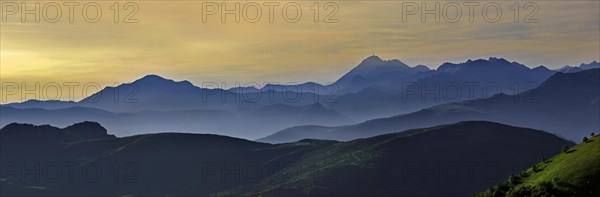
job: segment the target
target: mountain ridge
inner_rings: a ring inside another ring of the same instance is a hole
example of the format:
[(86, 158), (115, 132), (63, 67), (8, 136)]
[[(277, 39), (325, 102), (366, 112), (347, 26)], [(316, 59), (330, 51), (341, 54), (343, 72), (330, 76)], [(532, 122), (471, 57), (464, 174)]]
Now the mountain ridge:
[(333, 127), (326, 127), (312, 126), (304, 128), (300, 126), (291, 127), (257, 140), (265, 142), (279, 142), (296, 141), (303, 138), (315, 138), (339, 140), (348, 140), (402, 130), (450, 123), (467, 120), (484, 120), (498, 122), (518, 126), (522, 126), (541, 129), (560, 134), (570, 139), (577, 139), (590, 130), (600, 130), (597, 120), (600, 118), (598, 102), (594, 102), (600, 97), (600, 69), (592, 69), (575, 73), (557, 73), (536, 88), (517, 95), (498, 94), (492, 97), (438, 105), (411, 113), (370, 120), (358, 124)]
[[(369, 120), (416, 112), (420, 112), (423, 116), (428, 113), (435, 113), (435, 110), (420, 111), (440, 104), (473, 100), (480, 98), (486, 98), (497, 93), (510, 95), (523, 93), (544, 82), (554, 72), (539, 66), (531, 69), (521, 64), (501, 58), (494, 58), (471, 60), (460, 63), (446, 63), (444, 67), (454, 72), (434, 71), (420, 66), (410, 67), (398, 60), (383, 60), (377, 56), (364, 59), (365, 64), (359, 64), (355, 69), (366, 67), (371, 68), (361, 76), (350, 79), (349, 83), (356, 83), (347, 90), (340, 86), (309, 83), (294, 85), (269, 85), (266, 90), (253, 88), (247, 93), (243, 88), (221, 89), (198, 88), (188, 81), (176, 81), (153, 74), (147, 75), (133, 82), (107, 88), (77, 103), (68, 102), (45, 106), (45, 102), (1, 105), (22, 109), (2, 108), (4, 110), (17, 113), (7, 113), (0, 122), (5, 125), (9, 121), (55, 124), (62, 125), (76, 121), (93, 120), (101, 123), (113, 131), (130, 132), (195, 131), (199, 130), (230, 135), (243, 134), (237, 137), (256, 139), (266, 134), (301, 125), (310, 124), (329, 126), (336, 126), (359, 123)], [(327, 109), (325, 116), (319, 116), (301, 109), (316, 103)], [(60, 111), (44, 111), (40, 114), (26, 114), (40, 112), (29, 108), (41, 108)], [(291, 106), (278, 108), (268, 106), (280, 104)], [(166, 125), (156, 125), (161, 120), (169, 120)], [(489, 94), (489, 89), (501, 91)], [(44, 117), (39, 120), (31, 120), (33, 117)], [(258, 125), (252, 122), (270, 122)], [(134, 134), (121, 132), (120, 136)], [(127, 120), (139, 124), (126, 124)], [(106, 117), (114, 113), (116, 118)], [(477, 86), (467, 86), (463, 84), (474, 84)], [(458, 121), (462, 118), (449, 118)], [(311, 90), (315, 85), (318, 90)]]
[[(534, 68), (530, 68), (524, 65), (517, 62), (510, 62), (504, 58), (489, 57), (488, 59), (480, 59), (472, 60), (470, 59), (465, 62), (460, 63), (456, 63), (446, 62), (439, 66), (438, 69), (432, 69), (424, 65), (419, 65), (412, 67), (409, 66), (397, 59), (385, 60), (382, 59), (378, 56), (373, 55), (363, 59), (361, 63), (368, 62), (373, 62), (379, 64), (391, 63), (394, 65), (402, 65), (399, 67), (411, 68), (423, 71), (434, 70), (440, 70), (440, 67), (449, 64), (457, 65), (467, 63), (478, 61), (498, 61), (502, 62), (505, 61), (514, 64), (525, 66), (526, 68), (533, 69), (541, 67), (546, 68), (543, 66), (539, 66)], [(122, 83), (125, 84), (131, 84), (136, 82), (151, 81), (161, 81), (177, 83), (199, 87), (194, 85), (189, 80), (175, 81), (175, 80), (166, 78), (157, 74), (148, 74), (136, 79), (129, 83)], [(23, 104), (34, 101), (37, 102), (73, 102), (77, 103), (82, 101), (56, 100), (40, 100), (32, 99), (25, 101), (21, 102), (7, 103), (2, 105), (8, 105)], [(297, 85), (316, 85), (325, 86), (318, 83), (308, 81)], [(588, 64), (583, 63), (578, 67), (585, 67), (591, 65), (595, 65), (599, 63), (596, 60)], [(118, 86), (108, 86), (104, 88), (115, 88)], [(360, 64), (352, 68), (354, 69), (361, 66)], [(251, 86), (247, 87), (238, 87), (241, 88), (254, 88)], [(267, 84), (266, 86), (270, 85), (277, 86), (277, 84)], [(351, 69), (346, 74), (350, 73)], [(235, 87), (230, 89), (237, 88)]]

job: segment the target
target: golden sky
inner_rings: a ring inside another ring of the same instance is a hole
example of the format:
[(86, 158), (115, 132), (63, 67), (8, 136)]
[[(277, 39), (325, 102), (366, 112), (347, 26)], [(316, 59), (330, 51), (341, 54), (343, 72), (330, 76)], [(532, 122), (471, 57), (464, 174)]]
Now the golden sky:
[[(187, 80), (199, 85), (203, 82), (226, 82), (229, 87), (236, 82), (243, 84), (250, 82), (276, 82), (280, 83), (312, 81), (325, 83), (334, 81), (366, 57), (374, 53), (385, 59), (398, 59), (412, 66), (422, 64), (435, 68), (445, 62), (460, 62), (474, 58), (503, 57), (533, 67), (543, 65), (554, 68), (600, 60), (600, 1), (533, 1), (535, 5), (526, 5), (526, 1), (503, 1), (498, 3), (502, 11), (499, 20), (494, 22), (485, 21), (497, 15), (492, 5), (484, 17), (483, 7), (495, 2), (482, 1), (474, 8), (473, 23), (468, 19), (469, 9), (461, 2), (451, 5), (446, 1), (440, 1), (440, 23), (435, 23), (433, 15), (426, 15), (428, 21), (422, 22), (420, 13), (403, 18), (405, 1), (347, 1), (335, 2), (319, 1), (319, 22), (315, 23), (315, 1), (275, 2), (273, 22), (269, 22), (268, 7), (262, 2), (240, 1), (241, 19), (237, 24), (234, 15), (226, 15), (226, 22), (222, 23), (220, 13), (207, 16), (203, 23), (203, 15), (207, 5), (216, 5), (206, 1), (134, 1), (133, 5), (119, 0), (118, 24), (114, 22), (114, 1), (83, 1), (73, 8), (73, 23), (69, 22), (69, 8), (63, 4), (67, 1), (56, 1), (63, 11), (60, 20), (55, 23), (45, 21), (57, 15), (56, 5), (45, 5), (52, 1), (40, 1), (41, 19), (37, 24), (33, 15), (27, 15), (24, 23), (20, 12), (11, 13), (13, 6), (2, 0), (2, 12), (0, 48), (1, 82), (35, 84), (74, 82), (84, 83), (93, 82), (104, 85), (129, 82), (148, 74), (156, 74), (177, 80)], [(295, 23), (286, 21), (294, 18), (296, 9), (289, 4), (287, 18), (282, 14), (287, 3), (297, 3), (302, 10), (302, 17)], [(102, 14), (97, 23), (86, 22), (95, 17), (95, 6), (88, 5), (86, 19), (83, 15), (83, 7), (90, 2), (99, 4)], [(435, 6), (435, 1), (413, 1), (418, 9)], [(254, 23), (246, 21), (257, 14), (253, 5), (260, 5), (262, 14), (260, 20)], [(137, 11), (131, 19), (137, 19), (138, 23), (122, 23), (127, 15), (131, 14), (135, 7)], [(454, 5), (460, 5), (461, 17), (455, 21), (447, 21), (457, 16)], [(1, 102), (21, 101), (28, 99), (15, 96)], [(26, 9), (34, 9), (36, 1), (26, 1)], [(515, 2), (519, 3), (518, 23), (515, 23)], [(226, 8), (233, 9), (236, 1), (225, 1)], [(336, 9), (328, 24), (322, 21)], [(86, 95), (75, 94), (75, 100)], [(23, 1), (11, 1), (20, 6)], [(218, 6), (224, 1), (212, 1)]]

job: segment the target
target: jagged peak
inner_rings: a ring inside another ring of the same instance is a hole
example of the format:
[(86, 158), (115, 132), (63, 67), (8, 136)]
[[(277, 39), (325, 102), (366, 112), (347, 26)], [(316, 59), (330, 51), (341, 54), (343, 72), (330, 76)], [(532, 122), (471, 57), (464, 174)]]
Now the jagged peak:
[(502, 62), (509, 62), (509, 61), (503, 58), (494, 57), (490, 57), (489, 56), (488, 61), (493, 62), (501, 61)]
[(469, 59), (465, 62), (460, 63), (456, 63), (446, 62), (439, 66), (437, 70), (440, 71), (455, 71), (466, 65), (467, 66), (472, 66), (481, 64), (486, 65), (495, 65), (493, 64), (506, 65), (511, 66), (516, 68), (531, 69), (526, 66), (517, 62), (511, 62), (504, 58), (492, 57), (487, 58), (489, 59), (474, 59), (476, 60)]
[(394, 65), (407, 66), (407, 65), (398, 59), (384, 60), (379, 57), (380, 56), (373, 55), (364, 59), (359, 65), (374, 65), (389, 64)]
[(583, 63), (581, 63), (579, 67), (583, 67), (581, 68), (587, 67), (591, 67), (600, 65), (597, 61), (595, 61), (595, 60), (587, 64)]
[(379, 56), (373, 55), (371, 56), (370, 56), (366, 58), (362, 61), (363, 63), (378, 62), (383, 62), (383, 61)]

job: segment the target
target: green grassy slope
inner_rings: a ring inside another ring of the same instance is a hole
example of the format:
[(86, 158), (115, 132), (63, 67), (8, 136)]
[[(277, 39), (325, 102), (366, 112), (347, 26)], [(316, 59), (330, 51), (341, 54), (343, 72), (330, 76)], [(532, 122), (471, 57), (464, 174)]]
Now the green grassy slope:
[(508, 180), (493, 187), (484, 192), (474, 195), (479, 197), (490, 196), (600, 196), (600, 135), (597, 134), (595, 137), (591, 137), (587, 142), (583, 142), (571, 148), (566, 152), (561, 153), (551, 158), (541, 162), (525, 170), (518, 174), (511, 176)]

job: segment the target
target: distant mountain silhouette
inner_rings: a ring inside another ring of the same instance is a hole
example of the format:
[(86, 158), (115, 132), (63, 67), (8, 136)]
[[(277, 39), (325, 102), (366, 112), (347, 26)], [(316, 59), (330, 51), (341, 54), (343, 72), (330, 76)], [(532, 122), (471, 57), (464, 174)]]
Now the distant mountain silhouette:
[[(464, 196), (480, 191), (537, 162), (540, 157), (553, 155), (559, 152), (561, 146), (572, 146), (572, 143), (550, 134), (535, 130), (515, 127), (489, 122), (462, 122), (457, 124), (412, 130), (346, 142), (307, 140), (284, 144), (268, 144), (216, 135), (172, 133), (150, 134), (119, 138), (65, 140), (59, 137), (40, 137), (66, 135), (70, 133), (88, 133), (89, 128), (99, 128), (96, 123), (81, 123), (64, 129), (48, 126), (12, 124), (0, 129), (0, 157), (2, 164), (40, 164), (41, 168), (57, 170), (63, 174), (74, 172), (73, 176), (56, 177), (50, 175), (35, 180), (36, 173), (22, 174), (17, 170), (0, 174), (0, 196), (26, 195), (81, 196), (97, 195), (106, 196), (258, 196), (397, 196), (401, 195), (418, 196), (437, 196), (441, 195)], [(40, 140), (53, 146), (40, 146)], [(102, 177), (90, 172), (103, 172)], [(11, 169), (15, 166), (3, 165)], [(70, 167), (61, 167), (70, 163)]]
[(320, 93), (318, 92), (322, 91), (326, 86), (313, 82), (309, 82), (298, 84), (289, 82), (289, 84), (266, 84), (263, 88), (249, 87), (234, 87), (227, 90), (238, 93), (250, 93), (271, 91), (284, 92), (290, 91), (293, 92)]
[[(538, 67), (531, 69), (517, 62), (510, 62), (504, 58), (491, 58), (487, 59), (469, 60), (463, 63), (444, 63), (436, 70), (415, 69), (411, 72), (386, 72), (371, 79), (363, 76), (360, 80), (365, 82), (365, 86), (353, 85), (359, 89), (356, 93), (342, 94), (335, 99), (340, 102), (329, 103), (329, 107), (341, 113), (358, 120), (386, 117), (403, 113), (413, 112), (425, 108), (440, 104), (487, 97), (500, 93), (509, 94), (517, 94), (535, 87), (551, 76), (555, 72), (543, 67)], [(393, 60), (384, 62), (394, 65), (397, 70), (408, 70), (406, 65), (398, 63), (392, 64)], [(382, 62), (376, 58), (372, 57), (362, 62)], [(370, 80), (381, 81), (381, 83), (366, 83)], [(360, 68), (364, 65), (360, 65), (354, 69)], [(346, 88), (340, 84), (341, 89)], [(341, 77), (345, 80), (349, 77)]]
[[(148, 75), (132, 82), (105, 88), (93, 95), (78, 102), (48, 101), (14, 103), (0, 106), (0, 110), (14, 113), (4, 113), (0, 126), (13, 122), (24, 122), (65, 126), (73, 122), (88, 120), (93, 120), (101, 123), (121, 136), (149, 132), (180, 131), (190, 132), (195, 131), (224, 134), (253, 139), (277, 131), (299, 125), (337, 126), (410, 113), (442, 104), (487, 98), (496, 94), (516, 95), (535, 88), (555, 72), (542, 66), (531, 69), (519, 63), (500, 58), (470, 60), (460, 63), (444, 63), (436, 71), (423, 66), (410, 67), (399, 60), (383, 60), (375, 55), (365, 59), (333, 84), (325, 85), (309, 82), (296, 85), (269, 84), (262, 88), (244, 87), (222, 89), (203, 84), (199, 88), (188, 81), (175, 81), (156, 75)], [(449, 123), (471, 118), (456, 116), (448, 117), (431, 118), (430, 124), (422, 125), (423, 121), (416, 121), (414, 126), (432, 126), (436, 123)], [(325, 110), (320, 110), (323, 114), (305, 110), (307, 106), (322, 106)], [(592, 63), (580, 66), (587, 68), (599, 63)], [(414, 128), (413, 125), (401, 128)], [(499, 116), (492, 112), (486, 114)]]
[(451, 123), (468, 120), (488, 120), (513, 125), (539, 129), (555, 133), (570, 139), (579, 139), (592, 131), (600, 130), (600, 79), (600, 69), (593, 69), (574, 73), (557, 73), (536, 88), (516, 95), (499, 94), (489, 98), (444, 104), (421, 110), (416, 112), (385, 118), (370, 120), (359, 124), (335, 127), (313, 126), (300, 126), (288, 128), (259, 140), (265, 142), (278, 143), (295, 141), (308, 138), (315, 139), (324, 139), (347, 140), (378, 135), (386, 133), (415, 128), (425, 127)]
[(490, 57), (488, 60), (481, 59), (475, 60), (468, 60), (467, 62), (458, 64), (448, 63), (444, 63), (436, 70), (441, 73), (437, 80), (441, 82), (467, 82), (490, 83), (494, 83), (499, 85), (504, 88), (503, 93), (509, 94), (520, 93), (518, 92), (510, 92), (512, 89), (507, 88), (515, 83), (519, 83), (524, 86), (527, 83), (541, 83), (553, 74), (553, 72), (543, 67), (539, 67), (532, 69), (516, 62), (509, 62), (507, 59)]
[[(417, 110), (423, 107), (448, 102), (448, 100), (429, 98), (425, 96), (407, 91), (405, 85), (409, 83), (420, 89), (429, 90), (450, 84), (477, 83), (480, 87), (475, 88), (475, 95), (467, 96), (467, 87), (459, 87), (464, 95), (458, 100), (464, 100), (489, 96), (480, 94), (481, 86), (491, 83), (499, 85), (503, 93), (512, 94), (527, 90), (532, 87), (517, 88), (508, 86), (513, 86), (517, 83), (524, 85), (529, 83), (537, 85), (550, 76), (554, 72), (542, 67), (530, 69), (521, 64), (500, 58), (480, 59), (457, 64), (445, 63), (436, 70), (432, 70), (422, 65), (411, 67), (398, 60), (383, 60), (377, 56), (369, 56), (331, 85), (323, 85), (311, 82), (294, 85), (278, 84), (268, 84), (262, 88), (250, 87), (237, 87), (226, 90), (215, 87), (210, 83), (204, 84), (200, 87), (195, 86), (188, 81), (181, 81), (177, 82), (157, 75), (147, 75), (133, 82), (107, 88), (78, 102), (78, 106), (92, 107), (115, 112), (134, 112), (146, 110), (165, 111), (200, 109), (225, 109), (240, 105), (249, 105), (253, 103), (264, 105), (268, 105), (280, 103), (288, 105), (308, 105), (319, 101), (317, 94), (321, 94), (320, 98), (330, 97), (344, 103), (336, 106), (337, 102), (323, 102), (338, 111), (345, 111), (344, 106), (349, 105), (355, 105), (356, 99), (352, 97), (365, 93), (360, 91), (371, 89), (375, 89), (386, 92), (389, 96), (373, 99), (393, 102), (387, 108), (404, 112)], [(59, 107), (49, 107), (42, 104), (35, 106), (25, 105), (16, 103), (7, 105), (18, 108), (34, 108), (55, 109)], [(299, 95), (292, 94), (292, 99), (283, 98), (284, 92), (303, 93)], [(408, 96), (409, 101), (397, 102), (402, 96)], [(260, 99), (255, 101), (247, 97), (256, 97), (260, 91)], [(379, 104), (367, 102), (361, 101), (367, 104)], [(300, 100), (293, 100), (297, 96)], [(67, 105), (61, 108), (73, 106)]]
[(0, 106), (0, 111), (2, 114), (2, 119), (0, 119), (0, 125), (5, 126), (8, 124), (15, 122), (24, 122), (34, 124), (50, 124), (65, 127), (74, 122), (79, 122), (87, 120), (92, 120), (103, 123), (107, 117), (111, 120), (118, 120), (119, 116), (115, 113), (94, 108), (80, 107), (79, 106), (59, 109), (50, 110), (39, 108), (28, 108), (22, 109), (6, 106)]
[(594, 69), (600, 68), (600, 62), (594, 61), (588, 64), (583, 64), (583, 63), (579, 66), (580, 68), (585, 70)]
[(396, 59), (392, 60), (383, 60), (379, 57), (374, 55), (365, 59), (359, 64), (340, 78), (334, 83), (340, 90), (341, 94), (357, 92), (365, 88), (370, 87), (385, 86), (395, 80), (405, 78), (418, 73), (430, 71), (430, 69), (425, 66), (410, 67), (404, 63)]
[(2, 119), (0, 119), (0, 127), (13, 122), (24, 122), (36, 124), (49, 124), (61, 126), (67, 126), (73, 122), (78, 122), (88, 120), (93, 120), (101, 123), (119, 136), (123, 136), (146, 133), (179, 131), (180, 132), (196, 132), (211, 133), (235, 136), (250, 139), (254, 139), (294, 125), (301, 125), (310, 124), (335, 126), (355, 123), (355, 121), (333, 110), (329, 109), (318, 103), (304, 106), (294, 106), (282, 104), (278, 104), (263, 106), (253, 106), (246, 108), (239, 108), (228, 110), (191, 110), (169, 111), (144, 111), (128, 113), (118, 113), (87, 107), (73, 107), (61, 109), (49, 110), (34, 108), (21, 109), (5, 106), (0, 106), (0, 112), (2, 112)]
[[(203, 102), (203, 93), (209, 90), (197, 87), (187, 81), (182, 81), (178, 82), (155, 75), (147, 75), (131, 83), (127, 83), (114, 87), (107, 87), (97, 93), (90, 96), (80, 101), (79, 104), (86, 107), (91, 107), (116, 112), (134, 112), (146, 110), (169, 111), (192, 109), (219, 109), (218, 102), (214, 102), (214, 97), (212, 102)], [(216, 91), (223, 91), (218, 88)]]
[(59, 109), (72, 107), (77, 106), (77, 103), (73, 101), (50, 100), (39, 100), (31, 99), (33, 100), (28, 100), (23, 102), (17, 103), (12, 103), (4, 105), (2, 106), (8, 106), (16, 108), (24, 109), (29, 108), (38, 108), (51, 110), (54, 109)]
[(566, 73), (572, 73), (581, 71), (584, 70), (578, 67), (574, 67), (566, 65), (566, 66), (563, 67), (556, 70), (556, 71)]
[[(127, 83), (114, 87), (108, 87), (93, 95), (77, 103), (81, 106), (90, 107), (116, 112), (164, 111), (197, 110), (228, 110), (237, 108), (243, 106), (247, 107), (252, 106), (256, 108), (258, 107), (280, 103), (288, 105), (299, 106), (308, 105), (318, 102), (318, 96), (311, 92), (295, 92), (296, 88), (268, 88), (262, 89), (250, 88), (236, 88), (227, 90), (217, 87), (222, 84), (216, 84), (207, 82), (200, 87), (195, 86), (187, 81), (180, 81), (178, 82), (155, 75), (148, 75), (131, 83)], [(313, 83), (307, 83), (306, 87)]]
[(567, 65), (563, 67), (556, 70), (556, 71), (566, 73), (572, 73), (581, 71), (585, 70), (594, 69), (600, 68), (600, 63), (596, 61), (593, 61), (592, 63), (586, 64), (583, 63), (578, 66), (571, 66)]

